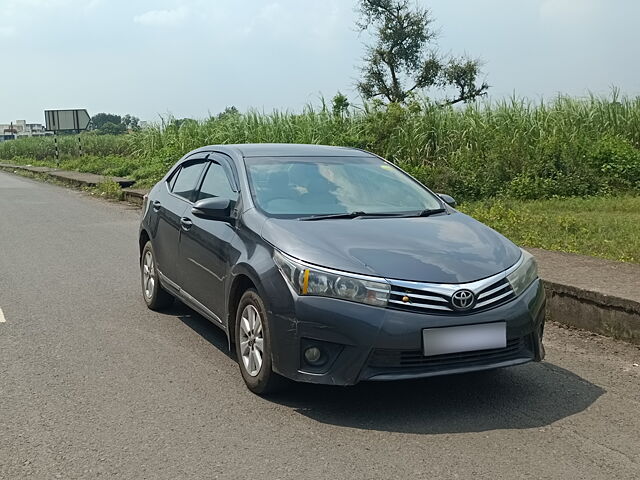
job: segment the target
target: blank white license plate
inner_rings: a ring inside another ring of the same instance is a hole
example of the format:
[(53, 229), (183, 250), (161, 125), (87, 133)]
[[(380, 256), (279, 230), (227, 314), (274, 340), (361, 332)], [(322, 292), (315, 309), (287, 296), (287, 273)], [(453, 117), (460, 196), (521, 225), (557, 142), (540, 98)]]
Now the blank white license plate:
[(423, 331), (423, 352), (425, 356), (429, 356), (489, 349), (506, 348), (506, 322), (496, 322), (494, 323), (425, 329)]

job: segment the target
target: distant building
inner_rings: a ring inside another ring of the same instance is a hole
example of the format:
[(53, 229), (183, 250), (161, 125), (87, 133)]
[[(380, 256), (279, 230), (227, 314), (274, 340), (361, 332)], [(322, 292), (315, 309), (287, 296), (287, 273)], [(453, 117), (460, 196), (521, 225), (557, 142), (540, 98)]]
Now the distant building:
[(18, 120), (8, 124), (0, 124), (0, 141), (10, 140), (19, 138), (28, 137), (53, 135), (53, 132), (46, 131), (44, 125), (36, 123), (28, 123), (24, 120)]

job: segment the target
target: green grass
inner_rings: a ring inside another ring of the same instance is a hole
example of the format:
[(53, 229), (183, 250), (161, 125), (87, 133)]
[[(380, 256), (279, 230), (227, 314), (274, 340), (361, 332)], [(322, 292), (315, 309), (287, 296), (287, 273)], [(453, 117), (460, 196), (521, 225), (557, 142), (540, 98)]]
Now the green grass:
[(116, 182), (112, 180), (106, 180), (96, 185), (94, 189), (94, 193), (97, 193), (102, 196), (114, 200), (123, 200), (124, 196), (121, 186)]
[[(78, 159), (78, 142), (76, 136), (61, 136), (58, 140), (64, 166), (93, 172), (131, 176), (143, 186), (152, 184), (162, 176), (169, 166), (190, 150), (204, 145), (257, 142), (309, 143), (343, 145), (366, 149), (394, 161), (436, 190), (445, 191), (462, 200), (476, 200), (499, 196), (524, 199), (602, 195), (640, 190), (640, 98), (626, 98), (616, 92), (609, 98), (580, 98), (560, 97), (550, 102), (534, 103), (516, 99), (492, 103), (478, 102), (459, 108), (443, 108), (424, 102), (402, 107), (394, 104), (387, 107), (371, 104), (343, 115), (334, 115), (330, 107), (306, 108), (300, 113), (285, 112), (261, 113), (252, 111), (242, 114), (179, 123), (170, 119), (138, 133), (119, 136), (82, 134), (83, 151), (88, 155)], [(39, 138), (0, 143), (0, 160), (53, 165), (53, 138)]]
[(520, 245), (594, 256), (620, 261), (640, 263), (640, 196), (623, 196), (619, 197), (609, 197), (554, 199), (530, 201), (504, 200), (474, 202), (463, 204), (461, 210), (497, 230)]

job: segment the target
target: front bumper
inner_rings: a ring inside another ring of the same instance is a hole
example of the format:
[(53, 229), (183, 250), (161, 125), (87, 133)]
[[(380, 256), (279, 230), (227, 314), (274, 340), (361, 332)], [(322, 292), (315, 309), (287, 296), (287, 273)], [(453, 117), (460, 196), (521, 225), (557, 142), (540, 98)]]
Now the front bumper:
[[(490, 310), (464, 315), (435, 315), (375, 307), (329, 298), (292, 295), (290, 313), (270, 312), (273, 367), (277, 373), (297, 381), (336, 385), (351, 385), (364, 380), (399, 380), (491, 369), (542, 360), (544, 356), (542, 340), (545, 311), (545, 294), (541, 282), (537, 279), (523, 294), (514, 300)], [(507, 345), (506, 349), (486, 350), (426, 357), (422, 355), (422, 329), (488, 323), (498, 321), (507, 322)], [(315, 368), (305, 362), (302, 352), (308, 345), (317, 345), (328, 354), (324, 365)]]

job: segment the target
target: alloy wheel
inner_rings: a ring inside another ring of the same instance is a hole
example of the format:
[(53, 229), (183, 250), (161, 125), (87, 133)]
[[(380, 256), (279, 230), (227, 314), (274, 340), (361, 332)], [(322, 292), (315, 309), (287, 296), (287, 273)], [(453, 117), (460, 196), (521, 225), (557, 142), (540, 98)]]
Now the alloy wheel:
[(254, 377), (258, 375), (261, 369), (263, 363), (264, 347), (264, 337), (262, 320), (258, 311), (254, 305), (247, 305), (242, 312), (239, 335), (241, 356), (245, 370), (250, 376)]
[(153, 256), (151, 251), (147, 251), (144, 256), (143, 261), (143, 287), (145, 296), (147, 299), (151, 299), (153, 295), (155, 286), (155, 269)]

